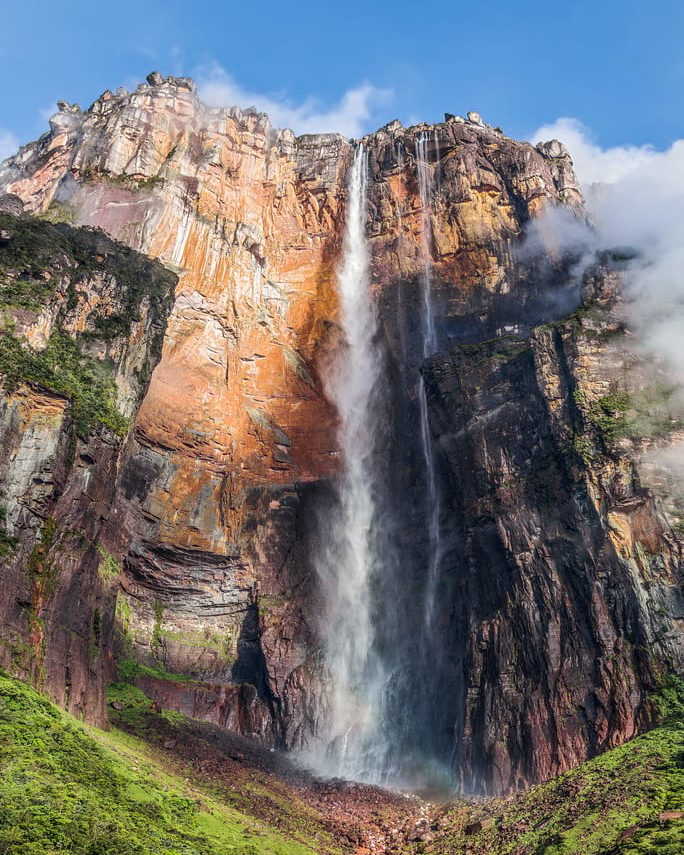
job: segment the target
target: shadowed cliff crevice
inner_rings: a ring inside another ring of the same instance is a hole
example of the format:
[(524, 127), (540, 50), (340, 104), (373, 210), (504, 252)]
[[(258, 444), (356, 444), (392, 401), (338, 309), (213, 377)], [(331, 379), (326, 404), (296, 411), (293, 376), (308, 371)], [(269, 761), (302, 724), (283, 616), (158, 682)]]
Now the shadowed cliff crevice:
[(268, 667), (261, 643), (260, 619), (258, 602), (254, 602), (246, 609), (237, 643), (237, 658), (232, 668), (232, 679), (239, 684), (248, 684), (255, 687), (260, 699), (268, 708), (271, 718), (277, 747), (281, 748), (285, 747), (285, 741), (282, 718), (281, 701), (272, 690), (269, 679)]

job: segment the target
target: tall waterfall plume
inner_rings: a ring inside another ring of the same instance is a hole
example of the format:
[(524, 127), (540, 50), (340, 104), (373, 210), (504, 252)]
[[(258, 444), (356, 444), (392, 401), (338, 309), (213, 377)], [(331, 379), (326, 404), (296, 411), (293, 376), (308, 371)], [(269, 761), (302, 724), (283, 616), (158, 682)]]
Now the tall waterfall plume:
[(312, 762), (324, 773), (364, 780), (381, 781), (387, 748), (381, 725), (383, 688), (386, 681), (382, 659), (374, 648), (373, 583), (381, 575), (377, 528), (379, 519), (377, 459), (378, 419), (377, 400), (382, 361), (377, 345), (377, 313), (370, 289), (370, 255), (366, 238), (367, 154), (358, 143), (348, 178), (348, 204), (343, 259), (337, 275), (342, 342), (326, 372), (326, 393), (338, 409), (338, 438), (341, 460), (334, 505), (325, 522), (321, 537), (325, 544), (317, 568), (325, 605), (321, 623), (324, 663), (328, 678), (328, 707), (319, 730), (319, 744), (314, 748)]

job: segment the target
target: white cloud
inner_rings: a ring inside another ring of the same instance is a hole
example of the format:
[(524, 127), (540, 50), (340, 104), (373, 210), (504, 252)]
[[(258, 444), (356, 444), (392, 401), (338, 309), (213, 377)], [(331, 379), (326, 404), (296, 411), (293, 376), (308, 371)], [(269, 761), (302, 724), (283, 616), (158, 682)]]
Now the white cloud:
[(639, 169), (660, 155), (652, 146), (620, 146), (603, 149), (593, 141), (591, 131), (575, 118), (563, 117), (550, 124), (540, 127), (531, 138), (534, 142), (556, 138), (565, 143), (570, 150), (578, 177), (586, 187), (594, 183), (615, 183), (627, 175)]
[(631, 246), (639, 252), (639, 258), (631, 264), (626, 276), (627, 309), (632, 326), (646, 349), (670, 365), (680, 381), (684, 379), (684, 140), (676, 140), (668, 150), (660, 151), (650, 146), (622, 146), (603, 149), (593, 141), (587, 129), (576, 119), (563, 118), (552, 124), (542, 127), (534, 135), (533, 140), (558, 138), (568, 146), (586, 197), (590, 213), (597, 229), (594, 239), (602, 246)]
[(52, 116), (58, 112), (57, 102), (55, 101), (49, 105), (42, 108), (39, 111), (40, 118), (47, 124)]
[(368, 123), (378, 106), (386, 104), (393, 96), (391, 90), (380, 89), (367, 83), (346, 91), (337, 103), (325, 109), (315, 97), (309, 97), (301, 103), (294, 103), (285, 96), (274, 96), (249, 91), (240, 86), (228, 72), (216, 63), (198, 70), (197, 76), (200, 98), (210, 106), (238, 106), (243, 108), (254, 106), (260, 111), (268, 114), (274, 127), (289, 127), (298, 134), (309, 133), (336, 132), (349, 137), (359, 137), (368, 130)]
[(0, 162), (16, 152), (19, 147), (19, 142), (16, 136), (11, 132), (0, 129)]

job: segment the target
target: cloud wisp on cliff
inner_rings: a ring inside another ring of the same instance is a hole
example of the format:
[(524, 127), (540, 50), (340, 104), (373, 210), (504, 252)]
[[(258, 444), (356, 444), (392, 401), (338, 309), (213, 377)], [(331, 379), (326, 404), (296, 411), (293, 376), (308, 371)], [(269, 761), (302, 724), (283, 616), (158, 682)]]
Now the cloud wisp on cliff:
[(6, 130), (0, 129), (0, 162), (2, 161), (16, 152), (19, 146), (19, 142), (16, 136), (12, 133)]
[(286, 97), (254, 92), (244, 88), (217, 62), (197, 69), (196, 76), (200, 98), (210, 106), (238, 106), (243, 108), (254, 106), (260, 111), (268, 114), (273, 126), (292, 129), (296, 134), (334, 132), (350, 137), (358, 137), (364, 134), (370, 119), (374, 116), (378, 108), (387, 105), (393, 97), (393, 91), (364, 83), (345, 91), (337, 103), (329, 107), (323, 107), (315, 97), (310, 96), (300, 103), (295, 103)]
[[(561, 118), (552, 124), (541, 127), (532, 137), (533, 141), (556, 138), (567, 144), (597, 232), (587, 238), (587, 245), (595, 247), (632, 247), (638, 254), (628, 267), (625, 283), (626, 309), (631, 327), (637, 335), (641, 347), (668, 365), (678, 382), (684, 381), (684, 213), (684, 140), (676, 140), (668, 150), (659, 151), (649, 146), (623, 146), (604, 149), (594, 143), (587, 128), (575, 119)], [(575, 247), (578, 238), (576, 229), (568, 236)]]

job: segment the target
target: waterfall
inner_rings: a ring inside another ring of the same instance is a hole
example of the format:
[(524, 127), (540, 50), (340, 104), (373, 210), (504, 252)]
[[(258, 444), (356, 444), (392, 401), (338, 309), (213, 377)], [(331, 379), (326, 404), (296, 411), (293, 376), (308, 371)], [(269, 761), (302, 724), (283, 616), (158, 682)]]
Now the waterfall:
[[(402, 396), (415, 403), (403, 438), (394, 434), (388, 418), (390, 371), (387, 330), (380, 328), (376, 304), (371, 291), (370, 254), (366, 233), (367, 205), (367, 153), (358, 144), (348, 176), (347, 210), (342, 259), (337, 274), (339, 302), (339, 341), (323, 370), (326, 394), (337, 410), (340, 465), (330, 501), (320, 503), (315, 564), (321, 603), (318, 621), (323, 683), (314, 739), (300, 759), (321, 774), (375, 783), (411, 786), (445, 782), (448, 778), (443, 751), (444, 713), (439, 711), (441, 674), (435, 616), (437, 587), (442, 555), (439, 483), (428, 420), (427, 396), (423, 379), (415, 366), (403, 376)], [(415, 144), (422, 219), (422, 268), (419, 277), (417, 359), (419, 364), (437, 350), (437, 337), (432, 295), (430, 209), (432, 177), (427, 155), (428, 137), (422, 134)], [(427, 534), (426, 550), (407, 548), (402, 533), (414, 524), (415, 516), (391, 491), (403, 482), (410, 459), (424, 475), (423, 515)], [(408, 355), (400, 334), (398, 358), (402, 366)]]
[[(432, 439), (429, 426), (427, 396), (424, 380), (421, 373), (418, 383), (418, 397), (420, 421), (420, 434), (426, 474), (426, 492), (425, 501), (428, 537), (428, 556), (424, 611), (424, 627), (426, 634), (430, 637), (434, 615), (439, 572), (442, 556), (442, 547), (440, 525), (440, 498)], [(437, 348), (434, 309), (432, 298), (431, 263), (431, 249), (432, 237), (430, 217), (431, 191), (431, 177), (428, 160), (428, 132), (423, 132), (416, 138), (416, 165), (421, 208), (422, 269), (419, 276), (422, 308), (422, 354), (424, 359), (433, 355)]]
[(327, 516), (321, 533), (324, 544), (316, 566), (324, 601), (321, 629), (324, 663), (328, 686), (327, 710), (309, 761), (323, 773), (355, 779), (380, 780), (386, 751), (386, 739), (381, 728), (383, 688), (386, 680), (381, 657), (374, 652), (373, 581), (382, 577), (377, 530), (379, 520), (377, 458), (378, 419), (377, 396), (382, 362), (377, 347), (377, 314), (370, 290), (370, 258), (366, 235), (367, 154), (359, 143), (349, 174), (347, 215), (342, 264), (337, 272), (342, 343), (325, 372), (326, 393), (337, 409), (339, 421), (337, 438), (341, 457), (334, 507)]

